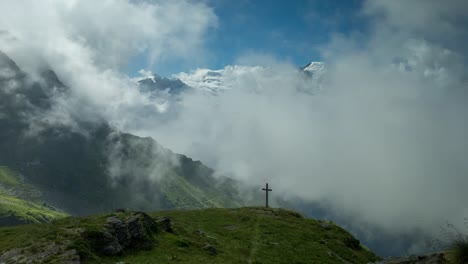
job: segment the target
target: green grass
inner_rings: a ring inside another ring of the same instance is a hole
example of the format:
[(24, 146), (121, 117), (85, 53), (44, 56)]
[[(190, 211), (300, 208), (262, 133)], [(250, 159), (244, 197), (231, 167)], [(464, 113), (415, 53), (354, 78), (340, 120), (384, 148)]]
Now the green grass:
[[(177, 209), (196, 208), (201, 208), (225, 207), (230, 203), (224, 199), (229, 198), (224, 193), (207, 190), (203, 190), (192, 184), (182, 177), (174, 173), (161, 180), (161, 189), (165, 195), (166, 199)], [(233, 204), (238, 206), (240, 204)]]
[(47, 205), (40, 200), (40, 192), (31, 185), (23, 183), (19, 174), (7, 167), (0, 166), (0, 224), (2, 220), (11, 219), (12, 223), (41, 223), (49, 221), (52, 219), (62, 218), (68, 215)]
[(452, 243), (451, 247), (453, 263), (458, 264), (463, 264), (468, 263), (468, 237), (464, 236), (458, 236)]
[[(128, 263), (171, 263), (175, 262), (186, 263), (342, 263), (346, 261), (353, 263), (366, 263), (378, 260), (377, 256), (362, 246), (346, 231), (330, 222), (303, 218), (299, 213), (281, 209), (268, 209), (256, 207), (233, 209), (209, 209), (185, 211), (168, 211), (151, 213), (151, 217), (168, 216), (172, 219), (174, 233), (159, 232), (154, 235), (155, 247), (146, 251), (125, 251), (123, 255), (110, 257), (97, 254), (81, 236), (80, 232), (100, 231), (109, 215), (101, 215), (84, 218), (69, 217), (44, 224), (29, 225), (18, 227), (0, 228), (0, 253), (14, 248), (22, 248), (28, 252), (33, 244), (37, 251), (52, 243), (64, 243), (64, 241), (72, 241), (71, 245), (85, 257), (86, 263), (115, 263), (121, 261)], [(117, 213), (124, 218), (127, 213)]]
[[(81, 254), (86, 255), (89, 260), (95, 259), (98, 260), (96, 256), (89, 249), (88, 245), (84, 242), (80, 235), (81, 230), (93, 231), (101, 229), (105, 220), (104, 216), (95, 216), (93, 217), (85, 218), (67, 217), (41, 224), (31, 224), (0, 228), (0, 255), (3, 253), (13, 249), (20, 249), (21, 254), (28, 255), (33, 255), (46, 250), (49, 246), (54, 244), (63, 246), (68, 249), (72, 248), (77, 250)], [(57, 256), (52, 255), (45, 259), (43, 263), (61, 263), (56, 261)]]
[(47, 206), (27, 201), (14, 197), (6, 195), (0, 193), (0, 218), (4, 217), (13, 216), (21, 223), (41, 223), (46, 222), (52, 219), (62, 218), (68, 215), (60, 211), (55, 210)]
[(9, 187), (14, 186), (20, 185), (20, 180), (19, 182), (18, 174), (7, 167), (5, 166), (0, 166), (0, 182), (5, 185)]

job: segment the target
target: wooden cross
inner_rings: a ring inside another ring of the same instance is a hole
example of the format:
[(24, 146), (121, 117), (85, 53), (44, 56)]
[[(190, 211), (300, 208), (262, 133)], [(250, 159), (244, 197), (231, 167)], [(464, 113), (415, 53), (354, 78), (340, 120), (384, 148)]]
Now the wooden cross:
[(262, 190), (266, 192), (266, 205), (267, 209), (269, 207), (268, 204), (268, 192), (272, 191), (273, 190), (268, 188), (268, 183), (266, 183), (266, 188), (262, 188)]

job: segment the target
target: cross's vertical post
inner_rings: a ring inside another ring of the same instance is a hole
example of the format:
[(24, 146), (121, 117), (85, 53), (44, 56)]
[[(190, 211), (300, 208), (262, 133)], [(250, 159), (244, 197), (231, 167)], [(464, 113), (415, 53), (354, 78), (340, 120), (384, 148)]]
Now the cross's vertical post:
[(268, 183), (266, 183), (266, 188), (262, 188), (262, 190), (266, 192), (266, 208), (267, 208), (269, 207), (268, 202), (268, 192), (272, 191), (273, 190), (268, 188)]

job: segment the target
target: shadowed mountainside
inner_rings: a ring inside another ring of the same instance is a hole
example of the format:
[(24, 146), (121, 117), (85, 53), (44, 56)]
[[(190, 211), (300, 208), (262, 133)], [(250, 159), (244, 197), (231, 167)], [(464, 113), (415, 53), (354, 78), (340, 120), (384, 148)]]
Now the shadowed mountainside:
[(6, 166), (24, 176), (27, 181), (41, 191), (45, 201), (72, 214), (82, 215), (108, 211), (117, 208), (128, 208), (144, 210), (183, 208), (232, 207), (242, 205), (233, 181), (227, 178), (213, 176), (214, 171), (201, 163), (166, 149), (150, 138), (142, 138), (117, 131), (97, 116), (93, 121), (85, 121), (71, 115), (73, 126), (51, 121), (49, 115), (57, 99), (68, 97), (71, 89), (62, 83), (52, 70), (43, 71), (38, 78), (34, 78), (25, 73), (6, 54), (0, 53), (0, 165)]

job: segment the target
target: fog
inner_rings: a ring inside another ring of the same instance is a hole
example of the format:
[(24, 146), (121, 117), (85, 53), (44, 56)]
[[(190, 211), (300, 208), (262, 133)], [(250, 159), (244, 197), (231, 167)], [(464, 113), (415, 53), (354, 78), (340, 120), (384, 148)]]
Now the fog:
[[(214, 95), (198, 92), (186, 93), (176, 102), (171, 102), (172, 111), (162, 110), (154, 100), (139, 92), (133, 79), (125, 74), (125, 63), (142, 52), (148, 54), (148, 68), (175, 58), (188, 61), (209, 54), (204, 45), (207, 32), (217, 27), (217, 16), (209, 5), (185, 1), (50, 1), (40, 4), (35, 1), (1, 1), (0, 10), (11, 10), (0, 17), (0, 47), (25, 69), (30, 71), (47, 66), (53, 68), (64, 82), (73, 88), (73, 96), (67, 99), (58, 116), (49, 122), (70, 122), (62, 113), (81, 118), (90, 118), (97, 113), (119, 129), (142, 136), (151, 136), (167, 148), (200, 160), (224, 174), (254, 186), (269, 182), (277, 195), (298, 196), (308, 201), (327, 200), (331, 211), (337, 215), (348, 216), (354, 227), (372, 225), (396, 234), (403, 234), (419, 228), (433, 235), (446, 220), (460, 227), (468, 213), (467, 201), (468, 171), (468, 98), (467, 89), (468, 5), (466, 1), (383, 1), (365, 1), (360, 14), (371, 21), (369, 28), (347, 35), (336, 33), (329, 42), (319, 48), (327, 68), (320, 88), (293, 65), (269, 55), (249, 53), (237, 59), (239, 66), (228, 66), (221, 71), (224, 90)], [(195, 69), (191, 72), (174, 74), (189, 83), (195, 81), (204, 69)]]

